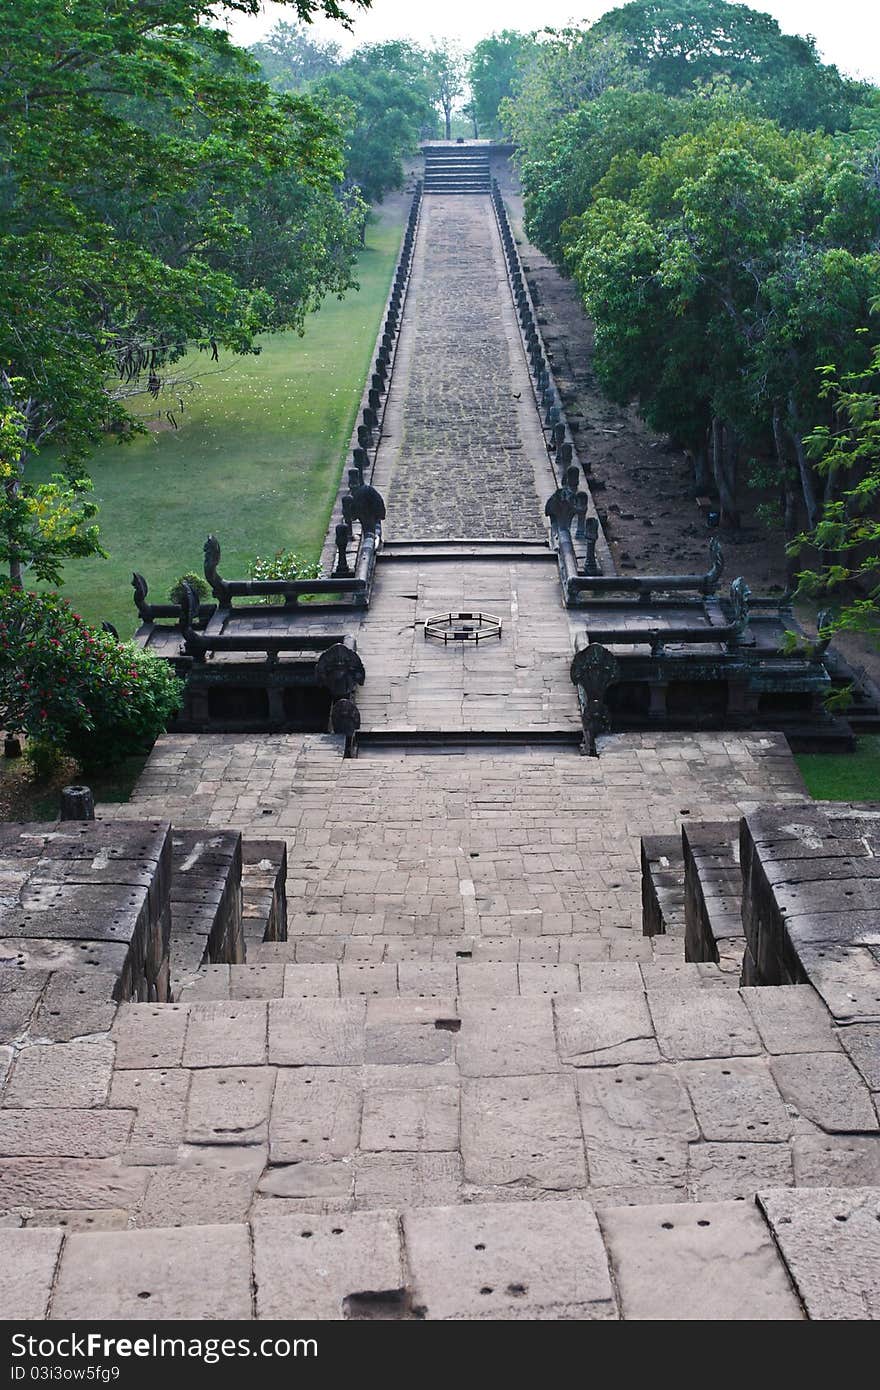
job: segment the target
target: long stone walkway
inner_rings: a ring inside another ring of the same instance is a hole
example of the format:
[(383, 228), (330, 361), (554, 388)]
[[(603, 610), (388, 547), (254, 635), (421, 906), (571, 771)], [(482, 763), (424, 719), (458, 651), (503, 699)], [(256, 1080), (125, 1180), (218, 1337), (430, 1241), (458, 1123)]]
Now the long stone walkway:
[[(747, 989), (722, 961), (686, 962), (683, 936), (642, 934), (640, 841), (700, 821), (727, 827), (766, 802), (796, 823), (807, 794), (784, 737), (768, 733), (619, 735), (600, 740), (598, 758), (583, 757), (572, 737), (580, 722), (567, 670), (573, 643), (553, 564), (521, 552), (546, 536), (541, 501), (555, 485), (518, 335), (489, 197), (426, 196), (375, 481), (388, 498), (387, 549), (358, 641), (368, 678), (359, 699), (366, 738), (357, 759), (344, 759), (336, 736), (167, 736), (159, 741), (128, 805), (100, 808), (103, 821), (147, 820), (286, 840), (289, 939), (249, 945), (245, 964), (205, 966), (177, 984), (174, 1004), (131, 1004), (97, 1019), (91, 998), (68, 1005), (83, 1020), (47, 1037), (44, 988), (4, 995), (0, 1116), (0, 1302), (11, 1318), (803, 1319), (880, 1317), (880, 1076), (871, 1032), (841, 1025), (809, 984)], [(460, 650), (425, 641), (426, 616), (480, 606), (503, 617), (502, 640)], [(465, 547), (441, 560), (425, 542), (509, 542), (510, 557)]]

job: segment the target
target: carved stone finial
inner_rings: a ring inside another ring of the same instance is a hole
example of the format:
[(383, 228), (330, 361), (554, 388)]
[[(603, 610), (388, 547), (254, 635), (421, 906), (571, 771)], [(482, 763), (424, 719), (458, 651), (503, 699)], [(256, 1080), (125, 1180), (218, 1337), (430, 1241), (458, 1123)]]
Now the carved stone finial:
[(596, 551), (600, 528), (598, 518), (594, 516), (587, 516), (584, 521), (584, 538), (586, 542), (586, 550), (582, 574), (586, 576), (599, 576), (602, 572), (596, 556)]
[(738, 630), (737, 636), (740, 641), (745, 634), (749, 623), (749, 600), (751, 596), (751, 591), (743, 577), (739, 576), (730, 583), (730, 599), (732, 610), (732, 620), (734, 625)]
[(381, 495), (375, 488), (367, 483), (353, 490), (351, 494), (353, 517), (359, 521), (365, 530), (375, 530), (386, 517), (386, 509), (384, 501)]
[(346, 698), (335, 700), (331, 708), (330, 717), (330, 725), (332, 733), (341, 734), (350, 737), (359, 730), (361, 723), (360, 711), (353, 700)]
[(589, 495), (583, 491), (577, 491), (575, 495), (575, 509), (577, 517), (577, 525), (574, 538), (582, 540), (586, 538), (585, 526), (589, 505)]
[(569, 529), (576, 510), (573, 492), (567, 488), (559, 488), (551, 496), (546, 503), (544, 511), (558, 529), (563, 530)]
[(131, 581), (134, 592), (134, 602), (142, 621), (147, 622), (152, 620), (152, 609), (147, 602), (148, 584), (144, 577), (139, 572), (133, 572)]
[(724, 570), (724, 561), (722, 548), (718, 537), (712, 536), (708, 543), (711, 561), (710, 568), (704, 578), (706, 588), (710, 591), (714, 590)]
[(355, 651), (341, 643), (336, 643), (322, 651), (315, 665), (315, 674), (317, 682), (329, 691), (334, 700), (351, 698), (358, 684), (364, 684), (366, 672), (360, 657)]
[(204, 571), (206, 579), (212, 587), (217, 578), (217, 572), (221, 556), (220, 542), (212, 533), (207, 538), (203, 548), (204, 552)]
[(610, 717), (606, 701), (607, 689), (619, 679), (619, 665), (615, 657), (601, 644), (595, 643), (582, 648), (576, 652), (570, 667), (570, 679), (581, 691), (582, 724), (590, 753), (596, 753), (595, 739), (597, 735), (610, 729)]
[(347, 549), (350, 538), (350, 529), (343, 521), (335, 527), (335, 538), (337, 553), (336, 563), (332, 573), (332, 577), (341, 578), (351, 577), (352, 572), (347, 560)]

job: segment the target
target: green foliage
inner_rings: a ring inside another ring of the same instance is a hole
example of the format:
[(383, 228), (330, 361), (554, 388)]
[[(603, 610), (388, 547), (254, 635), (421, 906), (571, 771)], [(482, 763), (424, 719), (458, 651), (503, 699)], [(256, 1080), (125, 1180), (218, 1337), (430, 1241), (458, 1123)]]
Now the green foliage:
[(535, 57), (536, 43), (532, 36), (509, 30), (504, 30), (477, 43), (469, 55), (467, 76), (471, 94), (471, 111), (480, 137), (497, 138), (504, 135), (498, 113), (502, 102), (511, 98), (516, 90), (523, 71)]
[(179, 577), (169, 591), (168, 597), (170, 603), (182, 605), (185, 597), (184, 585), (188, 584), (194, 591), (200, 603), (207, 601), (211, 596), (211, 590), (203, 577), (193, 572), (186, 572)]
[(152, 743), (180, 706), (181, 684), (165, 662), (144, 652), (132, 642), (119, 643), (109, 635), (91, 629), (58, 595), (31, 593), (5, 584), (0, 593), (0, 726), (25, 733), (48, 756), (49, 749), (87, 765), (113, 765)]
[[(280, 549), (270, 557), (256, 557), (248, 564), (248, 576), (252, 579), (265, 581), (280, 580), (290, 581), (315, 579), (321, 576), (321, 566), (319, 561), (305, 562), (293, 551)], [(262, 595), (254, 598), (253, 603), (271, 604), (284, 601), (271, 595)]]
[[(127, 404), (134, 394), (159, 391), (168, 368), (194, 344), (215, 355), (223, 348), (239, 353), (257, 351), (256, 334), (285, 326), (297, 329), (326, 293), (341, 293), (349, 284), (364, 217), (359, 201), (341, 197), (343, 131), (336, 120), (305, 96), (276, 94), (258, 78), (256, 63), (212, 25), (217, 13), (202, 0), (76, 0), (23, 0), (4, 15), (5, 59), (0, 71), (0, 357), (6, 400), (23, 430), (25, 449), (18, 467), (23, 483), (32, 452), (49, 442), (59, 446), (75, 494), (88, 450), (108, 428), (127, 438), (133, 428)], [(319, 13), (347, 21), (348, 11), (333, 0), (292, 0), (291, 11), (305, 20)], [(256, 0), (226, 0), (225, 9), (253, 13)]]

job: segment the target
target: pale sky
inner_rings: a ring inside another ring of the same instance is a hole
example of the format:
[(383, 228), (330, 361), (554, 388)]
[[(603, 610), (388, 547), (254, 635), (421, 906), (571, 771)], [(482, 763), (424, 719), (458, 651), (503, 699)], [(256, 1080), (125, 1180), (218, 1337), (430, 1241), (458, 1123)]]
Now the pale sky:
[[(530, 31), (538, 27), (591, 21), (615, 5), (595, 0), (486, 0), (432, 0), (428, 5), (415, 0), (374, 0), (371, 10), (355, 20), (353, 35), (347, 35), (340, 25), (325, 20), (314, 23), (315, 34), (334, 39), (347, 51), (357, 44), (396, 38), (408, 38), (424, 44), (435, 38), (451, 40), (468, 49), (478, 40), (504, 28)], [(825, 62), (835, 63), (846, 74), (880, 82), (880, 6), (876, 0), (757, 0), (751, 7), (772, 14), (785, 32), (814, 35)], [(260, 17), (234, 17), (228, 24), (236, 43), (251, 44), (264, 37), (279, 17), (292, 20), (293, 11), (267, 0)]]

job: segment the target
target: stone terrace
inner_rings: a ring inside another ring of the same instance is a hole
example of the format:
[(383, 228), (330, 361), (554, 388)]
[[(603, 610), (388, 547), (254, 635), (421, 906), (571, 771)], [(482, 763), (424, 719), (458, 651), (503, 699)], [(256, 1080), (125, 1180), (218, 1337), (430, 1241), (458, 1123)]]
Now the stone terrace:
[[(412, 551), (379, 562), (372, 604), (357, 641), (367, 669), (360, 757), (345, 760), (337, 736), (169, 736), (159, 740), (128, 806), (100, 808), (102, 838), (120, 821), (240, 831), (287, 841), (289, 939), (247, 941), (247, 962), (196, 967), (171, 1002), (98, 1007), (93, 990), (67, 1010), (81, 1022), (52, 1032), (58, 978), (23, 969), (0, 974), (0, 1301), (5, 1318), (290, 1319), (862, 1319), (880, 1316), (880, 1074), (874, 1025), (847, 1025), (808, 983), (742, 989), (736, 960), (686, 962), (684, 934), (642, 935), (639, 843), (702, 821), (724, 829), (768, 802), (799, 823), (806, 793), (785, 740), (776, 734), (632, 735), (601, 738), (595, 759), (573, 746), (579, 715), (567, 671), (573, 643), (553, 566), (522, 553), (545, 535), (541, 501), (555, 485), (528, 378), (488, 196), (426, 196), (375, 481), (388, 495), (388, 536)], [(503, 640), (463, 651), (428, 646), (419, 626), (430, 613), (465, 606), (500, 612)], [(460, 541), (492, 537), (511, 552), (480, 558)], [(431, 539), (460, 552), (431, 559)]]

